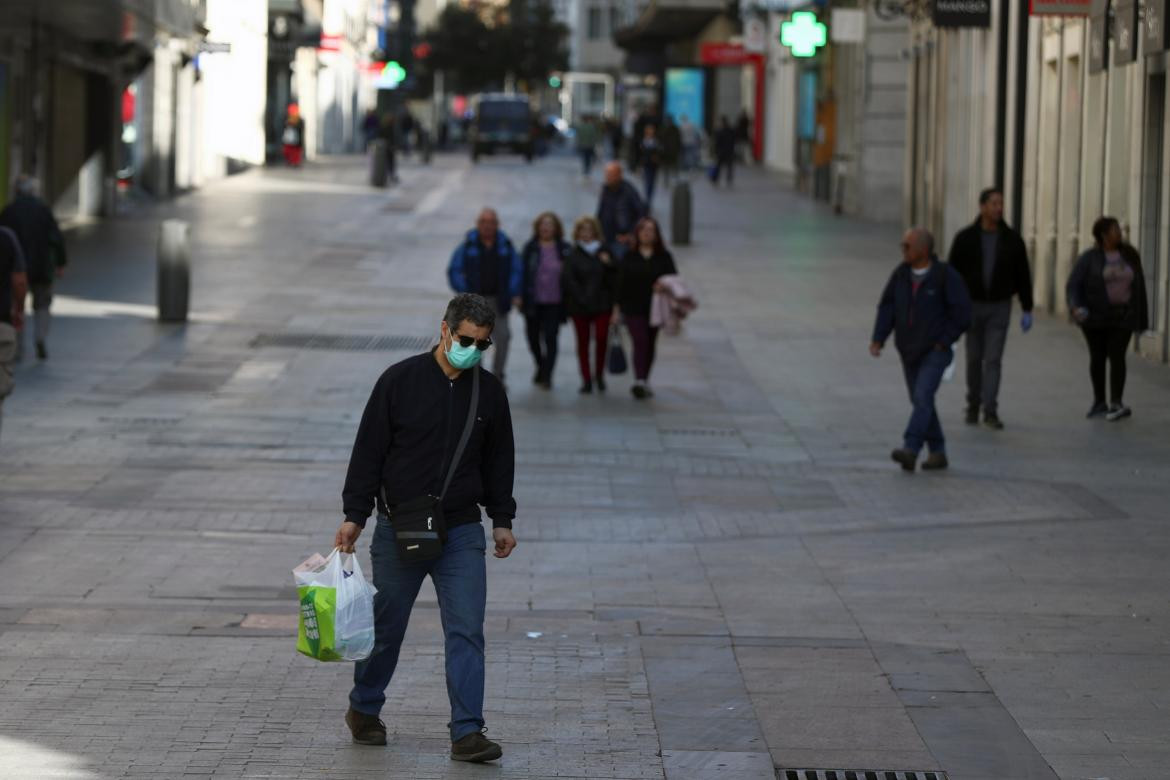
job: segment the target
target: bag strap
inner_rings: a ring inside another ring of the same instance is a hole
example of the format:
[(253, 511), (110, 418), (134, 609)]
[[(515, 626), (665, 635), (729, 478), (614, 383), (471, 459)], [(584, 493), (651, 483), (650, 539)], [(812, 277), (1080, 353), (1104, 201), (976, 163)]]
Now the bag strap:
[(473, 370), (473, 380), (471, 398), (467, 418), (459, 441), (453, 456), (439, 497), (440, 501), (444, 498), (455, 473), (460, 463), (473, 429), (477, 413), (480, 384), (480, 369), (477, 365)]

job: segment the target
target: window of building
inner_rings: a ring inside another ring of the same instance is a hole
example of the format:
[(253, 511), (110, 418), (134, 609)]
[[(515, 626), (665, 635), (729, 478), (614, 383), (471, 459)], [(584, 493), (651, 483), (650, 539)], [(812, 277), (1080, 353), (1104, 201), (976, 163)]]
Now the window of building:
[(616, 5), (609, 6), (609, 16), (610, 30), (613, 31), (617, 30), (624, 25), (622, 25), (622, 9)]
[(596, 40), (603, 38), (603, 25), (602, 8), (594, 6), (588, 9), (587, 28), (587, 34), (589, 39)]

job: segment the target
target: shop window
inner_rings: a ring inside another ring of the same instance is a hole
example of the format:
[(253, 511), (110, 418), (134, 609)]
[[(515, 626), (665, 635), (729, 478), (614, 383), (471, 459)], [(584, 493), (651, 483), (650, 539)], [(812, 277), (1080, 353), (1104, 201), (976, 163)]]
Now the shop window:
[(595, 6), (588, 9), (587, 26), (587, 35), (590, 40), (597, 40), (603, 38), (603, 21), (602, 8)]

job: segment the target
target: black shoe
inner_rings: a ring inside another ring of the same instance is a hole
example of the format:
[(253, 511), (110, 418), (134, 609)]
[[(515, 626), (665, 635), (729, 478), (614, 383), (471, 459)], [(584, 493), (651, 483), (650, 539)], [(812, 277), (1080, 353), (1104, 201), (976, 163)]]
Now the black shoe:
[(985, 427), (994, 430), (1003, 430), (1005, 426), (995, 413), (987, 413), (984, 417), (983, 423)]
[(591, 394), (593, 391), (593, 387), (592, 382), (587, 381), (583, 384), (579, 390), (579, 393), (584, 394)]
[(35, 346), (37, 358), (41, 360), (46, 360), (48, 356), (46, 346), (43, 341), (38, 341)]
[(606, 392), (606, 384), (604, 379), (599, 376), (596, 381), (596, 385), (599, 392), (602, 393)]
[(532, 381), (534, 385), (540, 385), (543, 377), (542, 372), (538, 369), (534, 375)]
[(643, 385), (637, 385), (637, 384), (631, 387), (631, 392), (636, 399), (641, 400), (648, 398), (648, 389)]
[(1099, 417), (1103, 417), (1109, 412), (1109, 407), (1103, 402), (1094, 402), (1094, 403), (1085, 417), (1091, 419)]
[(913, 472), (916, 469), (917, 455), (909, 450), (899, 448), (891, 451), (891, 459), (901, 465), (902, 469), (909, 472)]
[(977, 425), (979, 422), (979, 407), (977, 406), (969, 406), (966, 408), (964, 420), (967, 425)]
[(496, 760), (502, 757), (502, 749), (500, 745), (488, 739), (480, 732), (473, 732), (453, 742), (451, 749), (451, 760), (478, 763)]
[(386, 728), (383, 722), (377, 717), (356, 711), (351, 707), (345, 715), (345, 722), (351, 731), (354, 743), (363, 745), (382, 746), (387, 744)]
[(1108, 411), (1105, 416), (1106, 420), (1111, 421), (1117, 421), (1132, 415), (1132, 410), (1127, 406), (1122, 403), (1115, 403), (1110, 406)]
[(949, 464), (945, 453), (931, 453), (923, 462), (921, 468), (924, 470), (943, 470), (948, 468)]

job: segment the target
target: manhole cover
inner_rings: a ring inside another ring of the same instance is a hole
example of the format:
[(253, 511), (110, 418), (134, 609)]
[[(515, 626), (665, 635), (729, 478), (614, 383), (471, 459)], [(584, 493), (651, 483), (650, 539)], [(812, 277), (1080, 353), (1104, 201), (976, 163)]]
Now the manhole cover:
[(916, 770), (837, 770), (815, 769), (795, 769), (777, 768), (776, 775), (778, 780), (947, 780), (947, 775), (943, 772), (935, 770), (928, 771)]
[(394, 335), (388, 336), (326, 334), (283, 333), (260, 333), (250, 343), (251, 348), (285, 348), (348, 351), (423, 351), (432, 346), (433, 341), (431, 337)]

